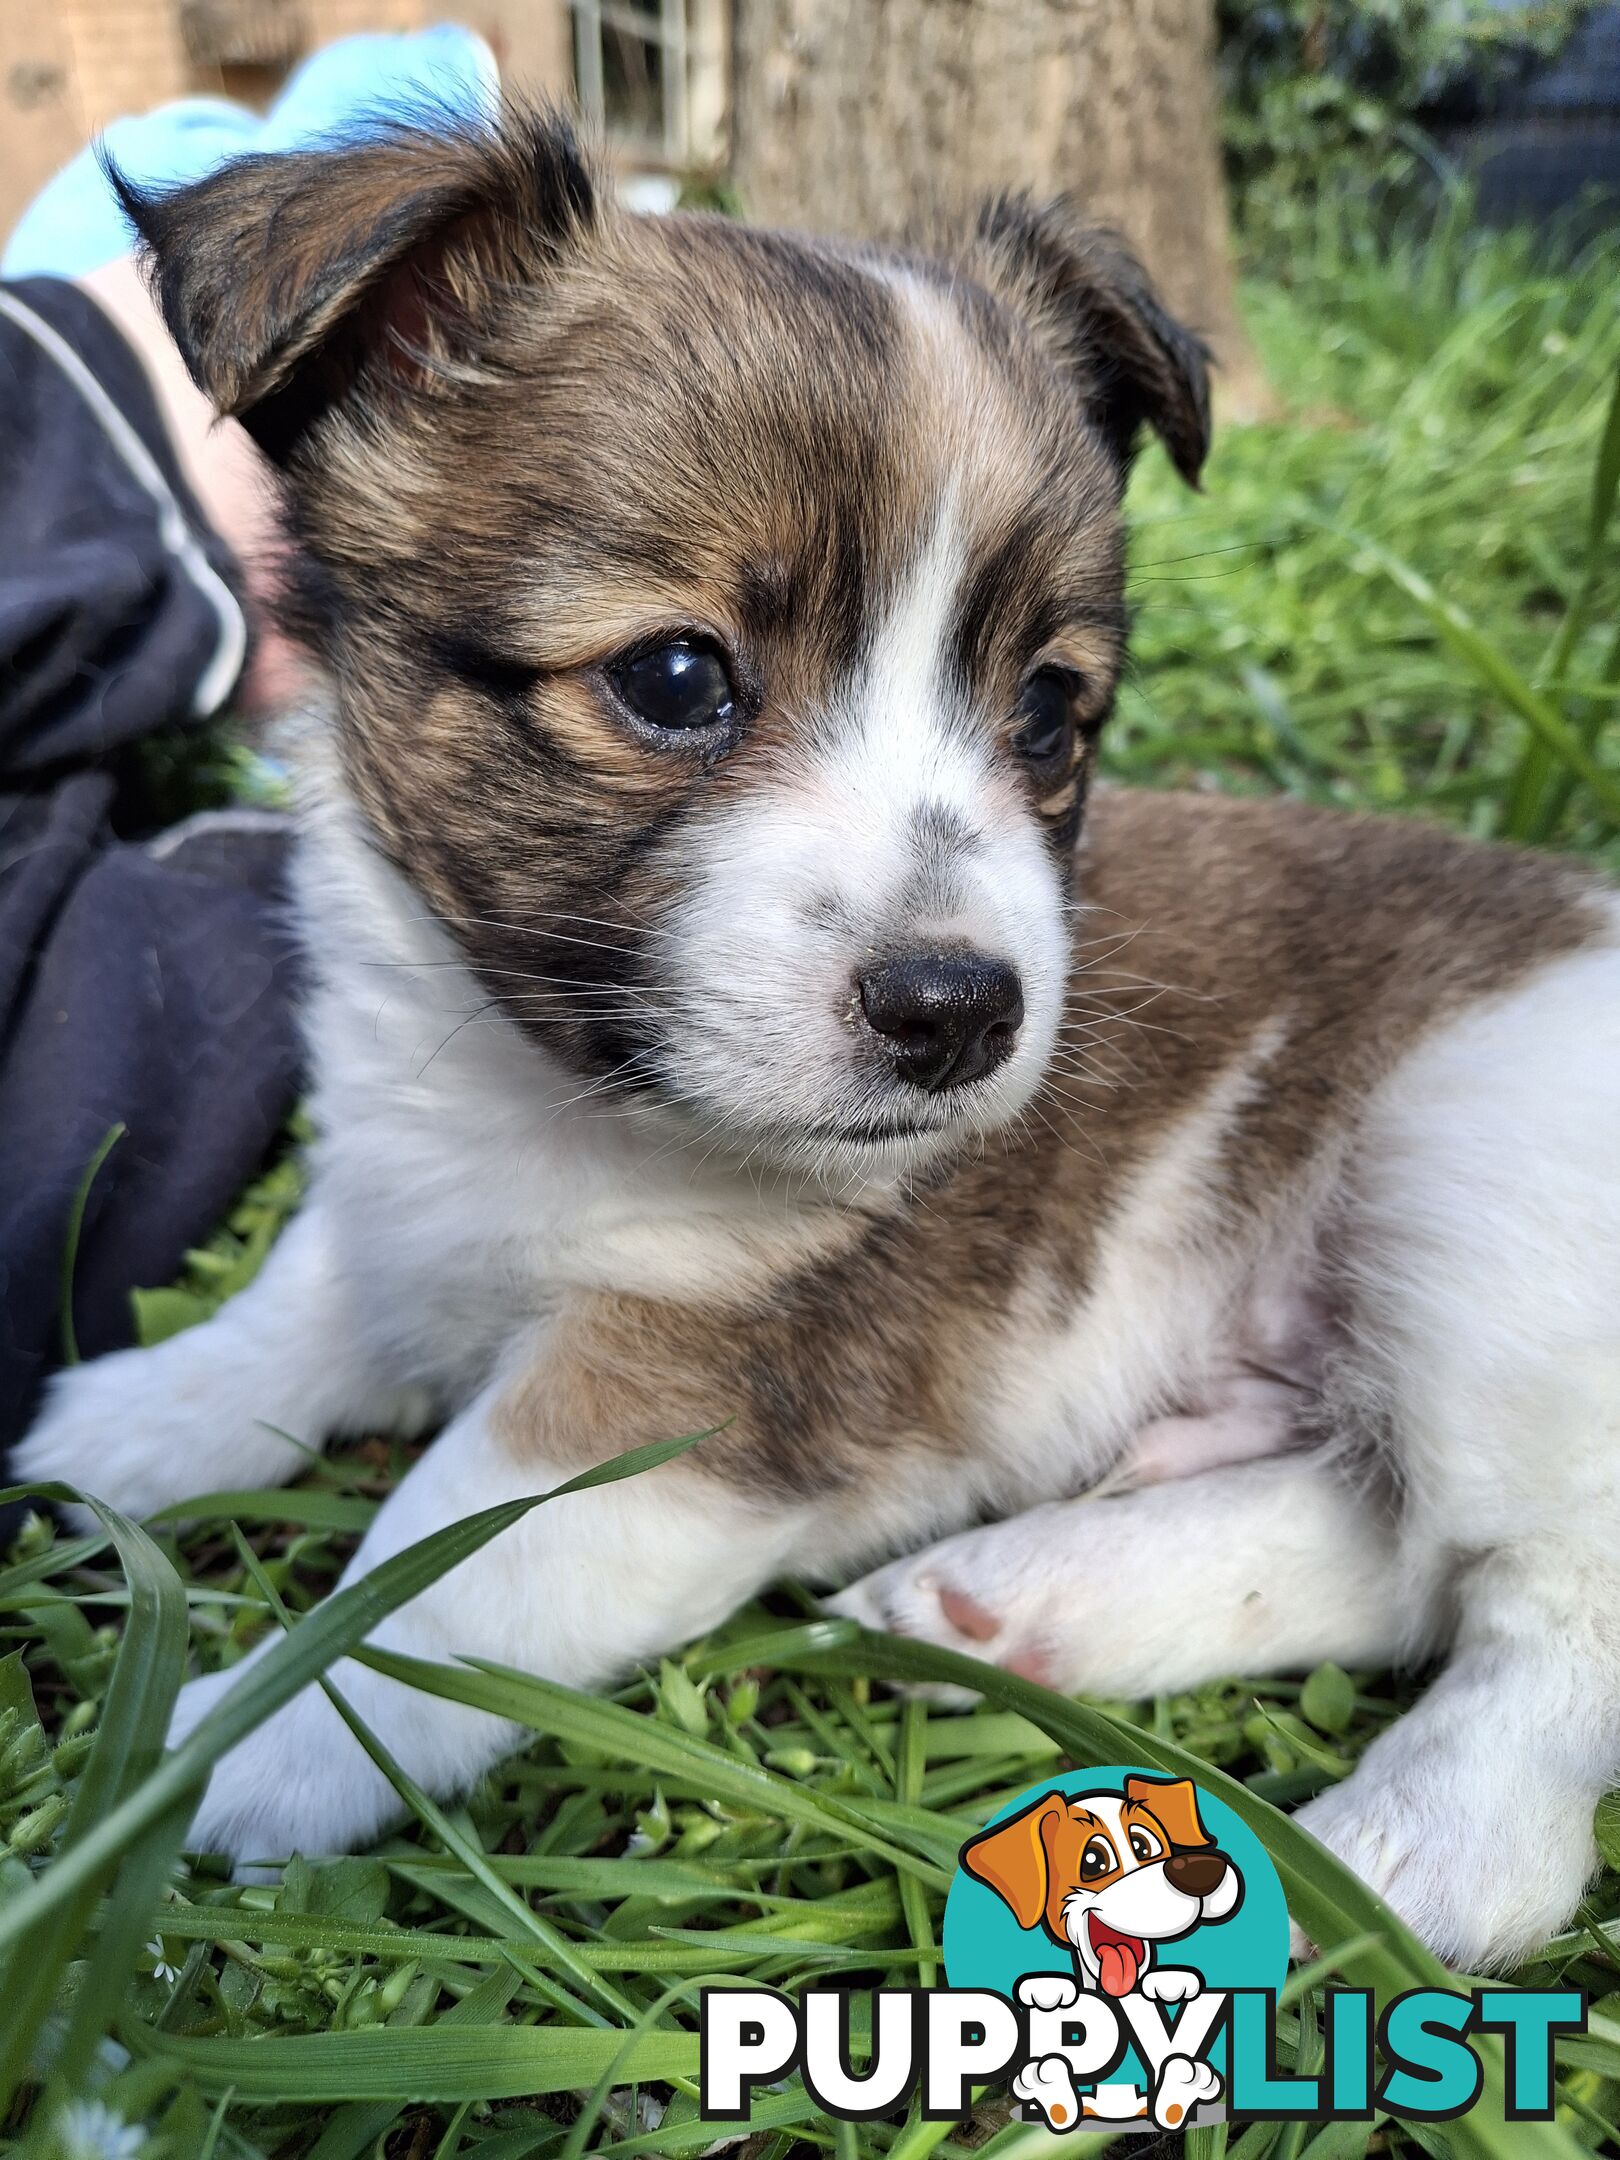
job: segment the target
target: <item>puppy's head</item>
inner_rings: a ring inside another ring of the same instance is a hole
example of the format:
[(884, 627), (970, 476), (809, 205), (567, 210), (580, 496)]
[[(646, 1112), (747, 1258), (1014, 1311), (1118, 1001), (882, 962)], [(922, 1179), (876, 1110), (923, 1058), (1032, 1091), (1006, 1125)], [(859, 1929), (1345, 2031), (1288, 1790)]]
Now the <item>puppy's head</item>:
[(1074, 1953), (1091, 1982), (1113, 1996), (1130, 1993), (1153, 1957), (1153, 1944), (1182, 1937), (1198, 1924), (1230, 1918), (1241, 1900), (1242, 1886), (1236, 1867), (1213, 1843), (1198, 1813), (1196, 1790), (1189, 1781), (1128, 1777), (1122, 1794), (1046, 1795), (1016, 1816), (971, 1840), (962, 1853), (962, 1866), (997, 1893), (1025, 1929), (1038, 1927)]
[(485, 130), (393, 129), (346, 148), (245, 160), (176, 195), (125, 198), (146, 240), (166, 318), (199, 383), (282, 466), (296, 551), (298, 614), (337, 686), (343, 765), (372, 837), (451, 932), (503, 1011), (586, 1077), (739, 1149), (836, 1176), (896, 1172), (1012, 1118), (1036, 1088), (1053, 1045), (1069, 959), (1065, 906), (1093, 745), (1113, 699), (1124, 642), (1119, 497), (1139, 429), (1154, 426), (1191, 479), (1207, 446), (1203, 349), (1168, 319), (1127, 253), (1057, 211), (998, 201), (942, 255), (891, 255), (782, 237), (703, 217), (637, 218), (610, 207), (564, 126), (511, 113)]

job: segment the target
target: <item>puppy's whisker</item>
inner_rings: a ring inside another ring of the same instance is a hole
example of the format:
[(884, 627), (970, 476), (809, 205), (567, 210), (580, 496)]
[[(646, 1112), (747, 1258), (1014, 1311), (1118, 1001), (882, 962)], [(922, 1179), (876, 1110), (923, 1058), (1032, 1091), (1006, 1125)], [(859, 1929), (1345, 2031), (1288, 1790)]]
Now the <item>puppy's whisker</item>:
[(610, 952), (623, 957), (638, 957), (637, 948), (609, 944), (600, 939), (582, 937), (529, 924), (482, 916), (435, 913), (412, 919), (448, 928), (455, 925), (490, 928), (517, 935), (532, 937), (540, 941), (578, 945), (593, 951)]
[(492, 1010), (495, 1001), (491, 1000), (464, 1018), (443, 1037), (434, 1050), (417, 1070), (415, 1077), (420, 1081), (446, 1047), (460, 1035), (466, 1027), (480, 1020)]
[(1157, 558), (1142, 563), (1132, 560), (1128, 563), (1128, 575), (1133, 577), (1143, 570), (1155, 570), (1187, 563), (1209, 560), (1241, 552), (1256, 552), (1270, 555), (1275, 552), (1268, 543), (1256, 540), (1234, 542), (1177, 556)]
[[(542, 920), (565, 921), (622, 932), (626, 927), (624, 922), (612, 922), (607, 919), (568, 911), (546, 911)], [(635, 927), (638, 935), (678, 946), (680, 941), (676, 933), (667, 928), (647, 923), (622, 900), (617, 903), (634, 915)]]

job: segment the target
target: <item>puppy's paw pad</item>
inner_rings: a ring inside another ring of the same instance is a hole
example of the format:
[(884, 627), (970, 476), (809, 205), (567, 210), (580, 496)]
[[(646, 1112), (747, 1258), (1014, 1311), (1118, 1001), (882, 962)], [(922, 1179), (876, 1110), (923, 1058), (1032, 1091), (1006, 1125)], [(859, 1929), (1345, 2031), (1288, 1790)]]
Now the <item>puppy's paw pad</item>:
[(923, 1606), (915, 1625), (905, 1630), (940, 1646), (973, 1656), (1038, 1685), (1053, 1686), (1059, 1684), (1046, 1652), (1012, 1621), (974, 1595), (946, 1579), (929, 1579), (918, 1584), (929, 1603)]
[[(830, 1610), (877, 1629), (974, 1658), (1042, 1685), (1065, 1687), (1066, 1674), (1056, 1670), (1044, 1644), (1043, 1629), (1050, 1618), (1049, 1603), (1030, 1582), (1020, 1552), (1006, 1536), (1007, 1524), (965, 1533), (872, 1572), (830, 1601)], [(969, 1700), (959, 1688), (947, 1699)]]
[(896, 1561), (856, 1581), (827, 1602), (831, 1611), (879, 1631), (981, 1655), (1000, 1633), (1001, 1622), (979, 1599), (940, 1577), (924, 1556)]
[(1069, 2008), (1078, 2002), (1080, 1992), (1077, 1981), (1068, 1975), (1048, 1973), (1024, 1975), (1017, 1983), (1015, 1991), (1018, 2001), (1027, 2007), (1049, 2012)]
[(1164, 2062), (1154, 2090), (1152, 2113), (1154, 2120), (1161, 2129), (1175, 2130), (1184, 2126), (1194, 2109), (1219, 2097), (1222, 2087), (1219, 2075), (1210, 2064), (1173, 2054)]
[(827, 1602), (831, 1611), (878, 1630), (914, 1639), (994, 1662), (1001, 1662), (1008, 1623), (981, 1591), (967, 1587), (955, 1570), (946, 1570), (935, 1557), (926, 1554), (888, 1564), (854, 1583)]
[(948, 1625), (970, 1642), (981, 1645), (994, 1641), (1002, 1631), (1002, 1620), (968, 1593), (947, 1582), (939, 1585), (936, 1593), (941, 1614)]

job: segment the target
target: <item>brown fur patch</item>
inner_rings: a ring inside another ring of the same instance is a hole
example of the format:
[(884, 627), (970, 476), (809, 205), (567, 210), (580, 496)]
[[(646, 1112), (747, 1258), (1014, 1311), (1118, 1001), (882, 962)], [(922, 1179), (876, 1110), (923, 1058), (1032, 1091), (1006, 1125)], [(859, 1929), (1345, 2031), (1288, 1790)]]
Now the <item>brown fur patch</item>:
[[(986, 1408), (1026, 1351), (1030, 1301), (1060, 1326), (1083, 1305), (1113, 1218), (1166, 1134), (1273, 1023), (1278, 1043), (1222, 1139), (1210, 1203), (1238, 1258), (1255, 1255), (1324, 1162), (1333, 1162), (1376, 1086), (1429, 1029), (1608, 930), (1600, 879), (1547, 857), (1467, 842), (1415, 822), (1346, 816), (1301, 805), (1106, 789), (1099, 794), (1081, 864), (1082, 915), (1070, 1015), (1101, 1031), (1090, 1047), (1106, 1081), (1085, 1087), (1061, 1066), (1023, 1133), (875, 1212), (838, 1219), (832, 1250), (744, 1291), (718, 1281), (712, 1307), (622, 1298), (582, 1300), (570, 1325), (568, 1356), (593, 1413), (576, 1419), (567, 1460), (590, 1459), (669, 1432), (724, 1426), (692, 1459), (693, 1471), (759, 1494), (851, 1496), (981, 1448)], [(556, 1370), (552, 1352), (506, 1413), (513, 1442), (547, 1456), (562, 1441), (549, 1403)]]

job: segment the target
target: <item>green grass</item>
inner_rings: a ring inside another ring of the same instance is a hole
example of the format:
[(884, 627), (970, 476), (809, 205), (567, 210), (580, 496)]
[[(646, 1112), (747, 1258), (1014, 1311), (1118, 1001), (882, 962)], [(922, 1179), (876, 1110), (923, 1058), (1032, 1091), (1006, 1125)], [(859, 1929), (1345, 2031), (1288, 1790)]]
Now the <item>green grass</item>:
[[(188, 1794), (231, 1731), (216, 1721), (160, 1766), (156, 1748), (183, 1664), (228, 1665), (284, 1611), (296, 1624), (235, 1713), (247, 1719), (374, 1622), (376, 1604), (469, 1545), (463, 1525), (358, 1602), (321, 1602), (405, 1454), (377, 1441), (316, 1464), (294, 1492), (238, 1497), (201, 1518), (76, 1538), (35, 1526), (0, 1580), (0, 2066), (11, 2098), (0, 2141), (33, 2154), (117, 2160), (140, 2139), (156, 2160), (523, 2160), (526, 2155), (701, 2153), (713, 2141), (693, 2098), (695, 1993), (711, 1981), (908, 1983), (936, 1972), (942, 1895), (956, 1843), (996, 1806), (1061, 1763), (1129, 1759), (1196, 1771), (1249, 1816), (1280, 1866), (1297, 1910), (1345, 1976), (1387, 1991), (1433, 1970), (1423, 1954), (1276, 1812), (1343, 1774), (1403, 1700), (1379, 1674), (1229, 1682), (1151, 1704), (1075, 1705), (998, 1674), (972, 1713), (902, 1701), (883, 1679), (961, 1675), (940, 1653), (857, 1638), (790, 1587), (602, 1703), (539, 1684), (501, 1683), (532, 1744), (458, 1806), (417, 1805), (413, 1826), (364, 1858), (290, 1869), (278, 1887), (239, 1887), (179, 1857)], [(1620, 864), (1615, 738), (1620, 582), (1603, 530), (1620, 432), (1607, 426), (1619, 357), (1620, 246), (1556, 273), (1521, 239), (1400, 242), (1382, 263), (1325, 212), (1314, 249), (1246, 297), (1280, 399), (1276, 417), (1220, 441), (1202, 500), (1185, 496), (1153, 455), (1133, 486), (1137, 667), (1112, 735), (1112, 768), (1132, 781), (1268, 790), (1447, 819), (1479, 832), (1541, 838)], [(1564, 2047), (1558, 2126), (1375, 2126), (1370, 2150), (1537, 2155), (1620, 2145), (1620, 1877), (1611, 1871), (1528, 1977), (1581, 1985), (1600, 2007), (1593, 2037)], [(972, 2125), (826, 2123), (793, 2083), (760, 2105), (749, 2158), (1089, 2154), (1110, 2142), (1009, 2123), (1004, 2096), (988, 2095)], [(271, 1173), (176, 1287), (141, 1300), (149, 1339), (199, 1317), (248, 1277), (298, 1193), (290, 1163)], [(1360, 2134), (1270, 2124), (1190, 2138), (1192, 2160), (1356, 2153)], [(1283, 2051), (1312, 2048), (1308, 1989)], [(494, 1683), (462, 1671), (417, 1676), (466, 1693)], [(1600, 1842), (1620, 1864), (1620, 1809), (1600, 1815)]]
[[(1282, 405), (1275, 420), (1219, 435), (1201, 499), (1189, 499), (1160, 458), (1146, 459), (1134, 491), (1135, 670), (1110, 741), (1113, 770), (1130, 780), (1291, 791), (1323, 802), (1439, 816), (1481, 834), (1551, 842), (1619, 861), (1620, 760), (1602, 761), (1601, 732), (1620, 704), (1620, 563), (1604, 535), (1620, 458), (1614, 403), (1620, 348), (1613, 303), (1620, 249), (1613, 238), (1560, 271), (1539, 267), (1546, 248), (1527, 236), (1444, 232), (1433, 246), (1403, 240), (1381, 258), (1345, 219), (1323, 212), (1316, 251), (1295, 261), (1292, 284), (1249, 284), (1246, 311)], [(1598, 758), (1604, 796), (1539, 753), (1527, 702)]]

